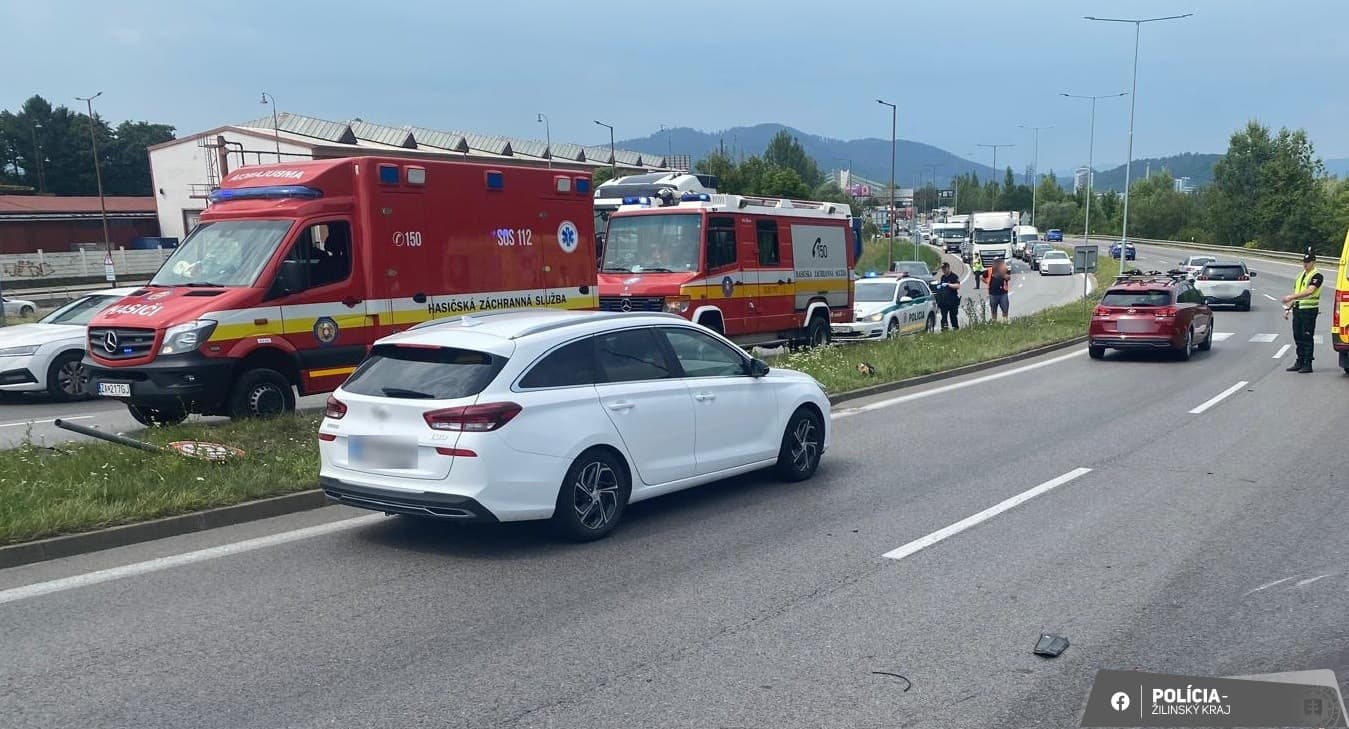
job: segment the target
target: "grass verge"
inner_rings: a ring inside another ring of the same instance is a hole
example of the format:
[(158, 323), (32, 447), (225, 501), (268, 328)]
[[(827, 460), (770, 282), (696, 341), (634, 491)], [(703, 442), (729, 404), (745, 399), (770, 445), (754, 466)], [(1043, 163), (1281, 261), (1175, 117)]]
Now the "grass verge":
[[(801, 351), (783, 356), (774, 365), (808, 373), (822, 383), (831, 394), (943, 371), (1017, 354), (1040, 347), (1073, 339), (1086, 334), (1092, 310), (1104, 287), (1118, 273), (1118, 263), (1106, 257), (1098, 259), (1097, 288), (1088, 298), (994, 324), (986, 321), (986, 313), (966, 307), (961, 312), (962, 326), (961, 330), (913, 335), (897, 339)], [(857, 366), (864, 361), (874, 369), (874, 375), (862, 374)]]
[[(855, 270), (864, 274), (870, 271), (884, 272), (889, 270), (889, 262), (890, 244), (888, 238), (878, 237), (863, 242), (863, 255), (856, 261)], [(914, 260), (914, 245), (911, 238), (895, 238), (894, 247), (894, 260)], [(937, 249), (921, 242), (918, 246), (918, 260), (923, 260), (933, 271), (939, 267), (941, 256)]]
[(266, 421), (231, 421), (220, 425), (194, 424), (143, 431), (134, 437), (161, 445), (180, 440), (200, 440), (227, 444), (245, 450), (246, 457), (223, 463), (197, 461), (174, 454), (159, 455), (99, 441), (50, 448), (28, 443), (0, 457), (0, 545), (165, 517), (315, 488), (318, 462), (317, 428), (321, 415), (303, 414)]

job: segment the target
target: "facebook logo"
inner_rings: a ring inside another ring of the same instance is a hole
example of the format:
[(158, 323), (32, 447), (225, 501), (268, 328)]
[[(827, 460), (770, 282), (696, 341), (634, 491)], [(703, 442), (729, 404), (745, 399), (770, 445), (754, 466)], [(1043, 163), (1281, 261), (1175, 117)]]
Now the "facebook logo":
[(1124, 692), (1116, 692), (1111, 696), (1110, 701), (1111, 707), (1118, 712), (1122, 712), (1128, 709), (1130, 702), (1130, 698), (1128, 694)]

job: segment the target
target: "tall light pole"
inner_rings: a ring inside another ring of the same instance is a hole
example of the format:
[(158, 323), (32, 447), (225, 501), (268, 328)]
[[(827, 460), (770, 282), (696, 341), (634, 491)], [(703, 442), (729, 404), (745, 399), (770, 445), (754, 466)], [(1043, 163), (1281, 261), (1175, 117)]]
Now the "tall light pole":
[(671, 168), (673, 154), (672, 153), (672, 132), (673, 128), (665, 124), (660, 124), (658, 129), (666, 133), (667, 141), (667, 149), (666, 166)]
[[(1096, 103), (1098, 99), (1105, 99), (1116, 98), (1128, 95), (1128, 91), (1115, 94), (1099, 95), (1080, 95), (1061, 93), (1062, 97), (1089, 100), (1091, 109), (1089, 130), (1089, 152), (1087, 170), (1087, 191), (1085, 208), (1084, 231), (1084, 245), (1090, 245), (1089, 223), (1090, 219), (1090, 212), (1093, 202), (1092, 182), (1094, 175), (1093, 165), (1094, 143), (1094, 124)], [(1086, 284), (1084, 279), (1084, 290)], [(1122, 257), (1121, 262), (1125, 262)]]
[(96, 178), (97, 190), (100, 202), (102, 227), (106, 254), (111, 257), (112, 252), (108, 224), (105, 198), (101, 175), (101, 166), (100, 162), (92, 108), (92, 101), (100, 97), (104, 93), (100, 91), (91, 97), (74, 97), (86, 102)]
[(34, 147), (34, 160), (35, 170), (38, 180), (38, 191), (40, 195), (45, 192), (45, 175), (43, 167), (43, 157), (38, 135), (39, 131), (43, 128), (40, 123), (34, 122), (32, 126), (33, 141)]
[(936, 202), (939, 196), (937, 192), (936, 179), (936, 170), (944, 165), (933, 163), (928, 163), (919, 166), (923, 169), (928, 170), (932, 178), (932, 185), (934, 189), (933, 207), (936, 208)]
[(1133, 148), (1138, 59), (1142, 24), (1181, 19), (1191, 17), (1193, 13), (1179, 15), (1139, 19), (1102, 18), (1091, 16), (1084, 16), (1086, 20), (1101, 22), (1124, 23), (1131, 23), (1135, 25), (1135, 49), (1133, 67), (1128, 142), (1128, 155), (1126, 161), (1126, 175), (1123, 208), (1122, 241), (1128, 241), (1127, 234), (1131, 178), (1132, 146)]
[(610, 137), (611, 157), (611, 177), (617, 180), (616, 165), (616, 154), (614, 144), (614, 130), (613, 126), (597, 120), (593, 122), (608, 129)]
[(895, 182), (897, 131), (897, 109), (896, 105), (877, 98), (878, 103), (892, 109), (892, 130), (891, 149), (892, 153), (890, 183), (890, 202), (888, 222), (889, 242), (889, 259), (886, 267), (888, 272), (893, 265), (894, 255), (894, 240), (896, 227), (896, 195)]
[(265, 105), (270, 104), (272, 113), (275, 150), (278, 164), (282, 161), (279, 143), (279, 131), (277, 107), (274, 96), (264, 91), (261, 96), (261, 103)]
[(1038, 133), (1042, 130), (1054, 129), (1053, 125), (1040, 127), (1040, 126), (1017, 125), (1022, 129), (1029, 129), (1034, 131), (1034, 147), (1032, 168), (1033, 172), (1031, 180), (1032, 186), (1032, 210), (1031, 221), (1033, 225), (1039, 225), (1036, 216), (1036, 210), (1038, 179)]
[(548, 157), (547, 167), (552, 168), (551, 136), (550, 129), (550, 125), (547, 115), (538, 112), (536, 121), (545, 125), (546, 145), (546, 150)]

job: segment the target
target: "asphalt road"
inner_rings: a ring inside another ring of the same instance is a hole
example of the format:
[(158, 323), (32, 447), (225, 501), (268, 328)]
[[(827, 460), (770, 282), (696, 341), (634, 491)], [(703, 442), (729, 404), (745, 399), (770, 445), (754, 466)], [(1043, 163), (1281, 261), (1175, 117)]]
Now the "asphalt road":
[[(106, 400), (99, 400), (69, 403), (54, 403), (42, 394), (0, 393), (0, 450), (16, 447), (28, 439), (42, 446), (89, 439), (55, 427), (51, 421), (60, 418), (113, 433), (130, 433), (142, 427), (129, 416), (123, 403)], [(1022, 315), (1072, 300), (1081, 294), (1081, 276), (1042, 277), (1029, 271), (1026, 265), (1018, 261), (1014, 263), (1021, 275), (1015, 276), (1010, 303), (1012, 315)], [(299, 399), (300, 407), (321, 407), (327, 395), (318, 395)], [(974, 290), (970, 280), (966, 279), (962, 295), (983, 295)], [(966, 273), (964, 265), (952, 257), (962, 275)]]
[[(1224, 676), (1327, 667), (1349, 678), (1343, 605), (1349, 582), (1343, 433), (1349, 431), (1349, 381), (1322, 351), (1315, 375), (1286, 374), (1277, 353), (1290, 339), (1278, 306), (1259, 297), (1252, 313), (1218, 312), (1215, 348), (1184, 364), (1153, 355), (1112, 355), (1097, 363), (1078, 350), (842, 407), (835, 412), (835, 445), (814, 481), (786, 486), (761, 475), (741, 478), (635, 505), (624, 527), (602, 543), (556, 544), (536, 525), (453, 529), (332, 508), (0, 572), (0, 712), (6, 727), (590, 727), (1076, 727), (1094, 674), (1103, 667)], [(1029, 653), (1041, 630), (1067, 635), (1073, 647), (1052, 661)], [(1029, 500), (943, 538), (943, 530), (1021, 494)], [(1262, 292), (1291, 287), (1291, 272), (1256, 262)]]

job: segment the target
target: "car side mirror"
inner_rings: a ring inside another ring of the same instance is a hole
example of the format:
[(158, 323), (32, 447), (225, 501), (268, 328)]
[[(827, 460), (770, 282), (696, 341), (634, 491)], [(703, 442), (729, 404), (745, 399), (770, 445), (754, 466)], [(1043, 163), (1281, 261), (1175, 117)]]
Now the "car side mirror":
[(914, 299), (909, 296), (902, 296), (897, 303), (904, 304), (911, 303)]
[(284, 260), (281, 265), (271, 290), (271, 297), (283, 296), (303, 291), (307, 283), (308, 265), (307, 261)]
[(761, 378), (767, 376), (770, 371), (770, 367), (764, 362), (756, 358), (752, 358), (746, 366), (746, 371), (747, 375), (753, 378)]
[(1258, 275), (1257, 272), (1253, 271), (1248, 271), (1248, 275), (1250, 278), (1254, 278)]

